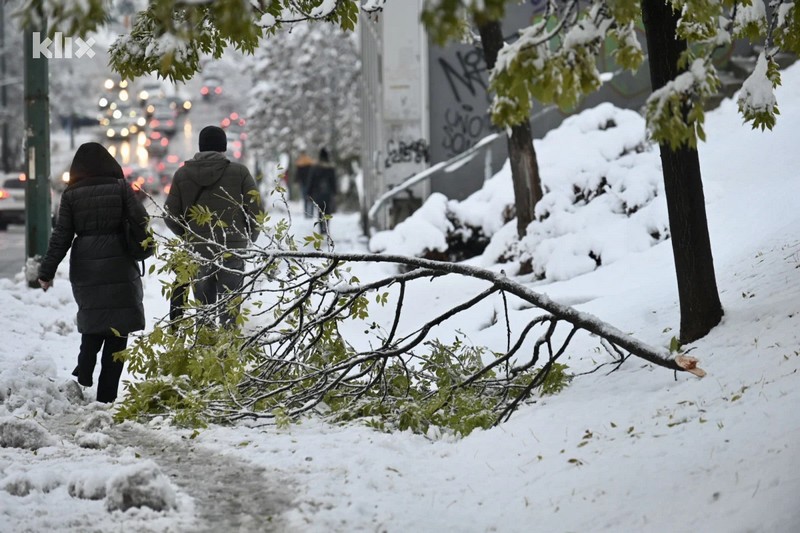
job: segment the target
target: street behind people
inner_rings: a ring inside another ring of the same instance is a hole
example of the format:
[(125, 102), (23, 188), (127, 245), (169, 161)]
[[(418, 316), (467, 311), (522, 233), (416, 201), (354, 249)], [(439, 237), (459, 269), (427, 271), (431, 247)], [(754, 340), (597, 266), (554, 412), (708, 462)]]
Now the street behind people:
[[(169, 229), (187, 242), (202, 259), (199, 271), (192, 284), (195, 296), (203, 305), (215, 305), (219, 299), (241, 288), (245, 263), (242, 258), (226, 251), (246, 248), (250, 242), (255, 241), (260, 233), (256, 218), (262, 209), (260, 195), (255, 181), (247, 167), (239, 163), (229, 161), (225, 156), (227, 140), (224, 130), (215, 126), (207, 126), (199, 133), (199, 152), (176, 171), (165, 205), (168, 216), (165, 221)], [(216, 224), (201, 224), (189, 217), (189, 209), (194, 206), (203, 206), (213, 214)], [(218, 318), (223, 325), (234, 324), (238, 308), (234, 307), (229, 311), (224, 309)]]
[(144, 329), (143, 287), (137, 264), (129, 255), (123, 234), (123, 220), (126, 216), (131, 223), (146, 228), (149, 218), (144, 207), (124, 180), (122, 168), (101, 144), (90, 142), (79, 146), (72, 162), (68, 186), (63, 193), (56, 224), (38, 274), (40, 286), (46, 291), (51, 287), (59, 264), (71, 248), (69, 277), (74, 298), (78, 306), (77, 327), (82, 336), (77, 365), (73, 373), (81, 386), (93, 386), (93, 376), (98, 354), (102, 348), (101, 365), (97, 389), (97, 402), (111, 403), (116, 399), (124, 361), (114, 360), (114, 355), (126, 348), (129, 333)]
[(335, 211), (335, 199), (337, 191), (337, 182), (335, 170), (331, 162), (327, 149), (321, 148), (319, 155), (319, 161), (310, 168), (308, 175), (308, 196), (317, 207), (318, 215), (318, 225), (320, 233), (327, 234), (328, 230), (328, 225), (325, 219), (325, 214), (333, 214)]

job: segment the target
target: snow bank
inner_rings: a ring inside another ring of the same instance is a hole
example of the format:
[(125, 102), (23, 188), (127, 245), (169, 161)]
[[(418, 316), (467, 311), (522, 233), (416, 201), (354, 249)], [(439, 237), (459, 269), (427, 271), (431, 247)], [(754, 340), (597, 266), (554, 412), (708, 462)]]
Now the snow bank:
[(39, 424), (29, 419), (21, 419), (9, 417), (4, 419), (0, 419), (0, 447), (7, 448), (18, 448), (30, 450), (36, 450), (52, 444), (53, 440), (48, 431)]
[(177, 508), (175, 489), (167, 476), (162, 473), (156, 463), (150, 460), (125, 467), (108, 480), (106, 487), (106, 509), (111, 510), (126, 510), (133, 507), (148, 507), (157, 511), (163, 511)]

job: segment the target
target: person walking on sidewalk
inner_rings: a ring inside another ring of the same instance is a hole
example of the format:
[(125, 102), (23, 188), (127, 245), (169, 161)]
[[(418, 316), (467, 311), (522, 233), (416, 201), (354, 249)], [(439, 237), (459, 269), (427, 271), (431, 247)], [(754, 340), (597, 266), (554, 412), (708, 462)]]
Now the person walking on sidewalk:
[(308, 180), (309, 171), (314, 163), (313, 159), (304, 151), (302, 151), (295, 162), (294, 171), (295, 173), (294, 180), (299, 189), (304, 208), (304, 214), (305, 218), (311, 218), (313, 215), (313, 204), (308, 194), (309, 183)]
[[(257, 239), (259, 232), (257, 217), (261, 210), (261, 200), (257, 185), (248, 168), (239, 163), (229, 161), (225, 156), (227, 140), (224, 130), (215, 126), (207, 126), (199, 133), (199, 152), (176, 171), (165, 205), (167, 216), (165, 220), (167, 227), (178, 236), (184, 239), (203, 260), (192, 284), (195, 296), (203, 305), (213, 305), (226, 294), (240, 289), (243, 281), (244, 259), (228, 251), (244, 248)], [(213, 224), (200, 224), (189, 216), (189, 209), (194, 206), (206, 207), (215, 219)], [(233, 308), (220, 313), (220, 320), (223, 325), (234, 324), (238, 309)]]
[(316, 206), (318, 211), (318, 220), (319, 232), (324, 235), (328, 233), (328, 225), (324, 215), (335, 213), (335, 196), (337, 192), (337, 181), (334, 167), (331, 162), (327, 149), (322, 148), (319, 153), (319, 161), (311, 167), (308, 174), (308, 196)]
[(127, 347), (127, 334), (144, 329), (143, 287), (137, 264), (128, 254), (122, 230), (125, 216), (131, 223), (146, 227), (148, 223), (148, 213), (124, 180), (122, 168), (102, 145), (90, 141), (79, 147), (71, 164), (69, 182), (62, 196), (56, 224), (38, 274), (39, 285), (46, 291), (51, 287), (59, 264), (71, 248), (69, 276), (74, 298), (78, 306), (77, 325), (81, 340), (77, 366), (73, 372), (82, 386), (91, 387), (98, 354), (102, 348), (101, 367), (97, 390), (97, 402), (110, 403), (116, 399), (124, 363), (113, 356)]

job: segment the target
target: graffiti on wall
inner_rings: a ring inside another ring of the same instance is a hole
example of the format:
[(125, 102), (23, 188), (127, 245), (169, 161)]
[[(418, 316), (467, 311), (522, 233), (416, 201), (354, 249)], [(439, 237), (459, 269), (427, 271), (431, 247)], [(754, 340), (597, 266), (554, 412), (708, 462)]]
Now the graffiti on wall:
[(442, 140), (442, 146), (448, 156), (453, 156), (463, 152), (473, 146), (490, 132), (493, 127), (485, 107), (476, 109), (466, 103), (459, 106), (448, 107), (445, 111)]
[(458, 50), (451, 56), (438, 58), (441, 74), (447, 83), (449, 105), (443, 109), (440, 145), (447, 157), (451, 157), (468, 149), (490, 132), (492, 127), (487, 112), (490, 95), (488, 90), (487, 71), (482, 51), (477, 48)]
[(486, 80), (487, 70), (481, 50), (474, 48), (466, 51), (456, 51), (452, 63), (442, 56), (438, 60), (439, 64), (448, 84), (455, 101), (460, 103), (466, 98), (473, 99), (477, 96), (483, 95), (485, 99), (489, 102), (488, 85)]
[(385, 168), (389, 168), (395, 165), (405, 163), (427, 163), (430, 159), (427, 140), (419, 139), (415, 141), (407, 141), (390, 139), (386, 145), (386, 151)]

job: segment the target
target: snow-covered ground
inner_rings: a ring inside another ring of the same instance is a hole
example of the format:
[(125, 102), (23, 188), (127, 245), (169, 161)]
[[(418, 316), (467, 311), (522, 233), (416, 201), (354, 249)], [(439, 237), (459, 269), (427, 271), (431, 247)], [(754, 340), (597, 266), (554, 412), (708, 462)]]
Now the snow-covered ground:
[[(618, 371), (578, 377), (561, 393), (522, 407), (506, 424), (462, 438), (379, 433), (361, 425), (331, 426), (311, 417), (284, 430), (273, 427), (213, 427), (196, 434), (161, 423), (110, 425), (106, 406), (74, 399), (75, 388), (69, 385), (79, 343), (65, 262), (51, 291), (29, 290), (21, 279), (0, 281), (0, 306), (5, 332), (0, 350), (0, 504), (0, 531), (185, 531), (189, 530), (294, 531), (421, 531), (800, 532), (800, 211), (797, 207), (800, 196), (800, 65), (785, 71), (777, 99), (781, 114), (774, 132), (760, 133), (743, 126), (731, 100), (707, 116), (708, 141), (700, 150), (717, 279), (725, 314), (721, 325), (690, 347), (709, 376), (676, 375), (631, 357)], [(680, 323), (670, 241), (609, 244), (582, 215), (571, 225), (558, 224), (561, 249), (546, 281), (531, 282), (534, 289), (590, 313), (655, 346), (666, 347)], [(497, 304), (490, 303), (438, 331), (439, 338), (449, 341), (458, 329), (477, 345), (504, 342), (504, 324), (486, 328)], [(457, 301), (475, 282), (445, 278), (426, 283), (407, 304), (409, 315), (424, 317), (432, 307)], [(559, 142), (574, 155), (550, 156), (538, 145), (546, 169), (566, 174), (577, 167), (589, 172), (604, 164), (585, 146), (564, 136)], [(572, 371), (584, 370), (603, 360), (595, 339), (583, 335), (574, 341), (567, 363)], [(339, 250), (364, 249), (355, 215), (337, 215), (331, 228)], [(586, 250), (585, 243), (600, 243), (614, 259), (597, 268), (584, 262), (571, 271), (565, 250)], [(167, 312), (157, 279), (147, 277), (145, 306), (151, 318)], [(148, 493), (151, 507), (125, 509), (126, 494)], [(613, 216), (615, 203), (601, 213), (612, 231), (632, 219)], [(642, 179), (652, 185), (653, 155), (640, 156)], [(617, 171), (626, 184), (635, 184), (636, 164)], [(295, 212), (298, 235), (310, 229), (309, 222)], [(358, 274), (363, 280), (382, 268), (373, 265)], [(647, 224), (658, 222), (657, 195)], [(521, 322), (526, 310), (513, 310), (511, 322)], [(501, 269), (485, 256), (474, 262)], [(231, 494), (241, 506), (230, 506)]]

